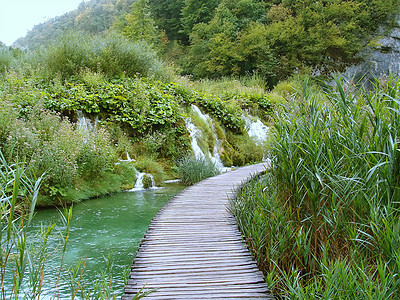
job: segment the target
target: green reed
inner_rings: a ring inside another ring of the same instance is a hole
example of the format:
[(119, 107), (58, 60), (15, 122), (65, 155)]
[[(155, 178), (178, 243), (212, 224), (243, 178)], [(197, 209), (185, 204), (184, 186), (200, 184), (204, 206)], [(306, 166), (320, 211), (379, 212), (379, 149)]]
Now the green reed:
[(199, 158), (189, 155), (185, 156), (185, 157), (178, 161), (177, 166), (177, 170), (179, 175), (181, 179), (184, 184), (191, 185), (201, 181), (206, 178), (218, 175), (220, 171), (216, 165), (210, 159), (206, 158)]
[(295, 103), (276, 118), (271, 153), (273, 163), (269, 172), (243, 188), (232, 204), (232, 210), (270, 284), (280, 297), (292, 299), (387, 299), (399, 297), (400, 236), (399, 207), (400, 154), (398, 148), (400, 128), (399, 123), (399, 83), (392, 78), (385, 82), (377, 82), (374, 92), (358, 90), (338, 77), (335, 81), (335, 87), (323, 90), (305, 81), (302, 90), (295, 95)]

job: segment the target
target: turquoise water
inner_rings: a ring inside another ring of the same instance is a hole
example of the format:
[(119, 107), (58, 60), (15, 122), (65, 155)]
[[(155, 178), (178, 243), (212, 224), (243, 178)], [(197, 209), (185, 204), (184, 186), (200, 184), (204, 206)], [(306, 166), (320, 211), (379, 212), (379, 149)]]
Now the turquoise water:
[[(81, 282), (86, 281), (88, 288), (101, 276), (101, 272), (106, 269), (106, 259), (112, 252), (112, 266), (113, 279), (112, 283), (113, 289), (120, 295), (123, 291), (123, 278), (122, 273), (127, 271), (132, 263), (139, 244), (153, 217), (172, 197), (181, 191), (185, 187), (178, 185), (169, 185), (171, 186), (156, 189), (121, 193), (101, 198), (88, 200), (74, 205), (69, 239), (66, 252), (64, 270), (75, 266), (79, 260), (86, 260), (85, 271)], [(59, 266), (61, 247), (57, 232), (61, 232), (65, 227), (61, 221), (59, 212), (53, 208), (38, 211), (32, 223), (33, 231), (39, 230), (42, 225), (46, 226), (51, 223), (57, 224), (51, 239), (50, 238), (51, 249), (55, 249), (46, 263), (46, 278), (43, 296), (48, 297), (54, 296), (54, 288)], [(61, 299), (71, 299), (71, 289), (68, 282), (69, 272), (63, 270), (61, 282), (59, 286)]]

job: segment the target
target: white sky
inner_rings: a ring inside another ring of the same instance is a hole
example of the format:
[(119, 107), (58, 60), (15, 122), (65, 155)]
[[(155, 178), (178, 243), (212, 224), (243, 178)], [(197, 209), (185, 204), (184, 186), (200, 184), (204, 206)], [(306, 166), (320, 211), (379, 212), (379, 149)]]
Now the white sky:
[(9, 46), (17, 39), (26, 35), (27, 32), (32, 29), (34, 25), (40, 24), (50, 18), (62, 15), (67, 12), (76, 9), (83, 0), (0, 0), (0, 41)]

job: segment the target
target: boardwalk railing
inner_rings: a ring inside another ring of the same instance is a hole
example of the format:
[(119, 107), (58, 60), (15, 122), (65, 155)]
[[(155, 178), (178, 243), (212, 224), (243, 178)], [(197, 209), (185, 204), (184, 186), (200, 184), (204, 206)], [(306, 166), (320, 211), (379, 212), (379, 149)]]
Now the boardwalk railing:
[(227, 210), (227, 205), (236, 188), (251, 175), (265, 171), (265, 165), (257, 164), (232, 171), (203, 181), (186, 189), (181, 193), (173, 198), (154, 218), (141, 244), (133, 264), (127, 285), (122, 299), (131, 299), (139, 290), (155, 290), (146, 299), (269, 299), (273, 299), (255, 262), (244, 244), (240, 233), (231, 214)]

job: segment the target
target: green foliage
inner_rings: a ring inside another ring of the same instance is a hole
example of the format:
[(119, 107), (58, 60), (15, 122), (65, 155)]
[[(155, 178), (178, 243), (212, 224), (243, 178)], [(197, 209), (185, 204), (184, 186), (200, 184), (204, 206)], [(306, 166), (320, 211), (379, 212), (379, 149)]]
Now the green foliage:
[(241, 117), (242, 111), (240, 105), (234, 101), (224, 101), (220, 98), (216, 96), (206, 94), (202, 97), (195, 97), (192, 102), (200, 105), (215, 118), (220, 121), (225, 127), (237, 132), (241, 132), (244, 127), (244, 122)]
[(229, 142), (229, 146), (225, 153), (225, 157), (229, 158), (232, 162), (232, 165), (238, 166), (242, 166), (248, 163), (253, 163), (262, 161), (264, 154), (264, 145), (256, 145), (252, 139), (246, 134), (239, 135), (227, 132), (227, 139)]
[(147, 0), (138, 0), (132, 4), (131, 12), (125, 16), (126, 21), (126, 25), (121, 29), (123, 35), (130, 39), (135, 41), (142, 40), (146, 41), (150, 43), (155, 42), (156, 34), (156, 28), (150, 10)]
[(256, 71), (267, 79), (270, 88), (280, 79), (284, 79), (296, 72), (310, 73), (313, 69), (326, 74), (334, 70), (341, 70), (346, 66), (359, 60), (358, 55), (365, 45), (365, 41), (370, 39), (379, 26), (376, 20), (380, 19), (382, 23), (392, 17), (391, 11), (397, 11), (398, 0), (386, 1), (378, 0), (371, 4), (360, 0), (344, 1), (335, 0), (327, 2), (303, 1), (275, 1), (273, 5), (255, 0), (238, 1), (222, 0), (214, 11), (210, 10), (212, 16), (207, 22), (203, 22), (191, 27), (189, 32), (191, 44), (184, 69), (185, 73), (192, 74), (198, 78), (206, 77), (213, 78), (230, 75), (243, 75), (247, 73)]
[(166, 178), (166, 174), (163, 165), (155, 160), (151, 158), (143, 156), (144, 157), (139, 157), (135, 163), (135, 165), (136, 169), (142, 172), (147, 173), (153, 175), (156, 185), (160, 186), (165, 179)]
[[(152, 134), (156, 130), (160, 130), (165, 142), (172, 132), (176, 132), (177, 136), (183, 134), (184, 128), (184, 122), (178, 106), (188, 104), (197, 104), (203, 108), (228, 129), (237, 132), (243, 131), (244, 123), (241, 117), (243, 109), (260, 110), (262, 115), (271, 111), (271, 105), (267, 95), (261, 91), (241, 94), (226, 92), (220, 97), (207, 93), (199, 93), (195, 91), (174, 83), (165, 84), (161, 82), (141, 79), (135, 79), (127, 79), (89, 86), (81, 83), (68, 83), (59, 91), (45, 93), (45, 106), (50, 109), (65, 113), (71, 111), (79, 109), (89, 114), (97, 113), (105, 116), (105, 120), (127, 124), (139, 134)], [(162, 152), (168, 152), (168, 148), (162, 147)]]
[(51, 75), (60, 74), (65, 78), (69, 78), (89, 69), (93, 72), (103, 73), (110, 78), (128, 76), (133, 77), (138, 74), (145, 76), (154, 76), (160, 78), (164, 78), (169, 75), (167, 69), (158, 58), (154, 50), (144, 41), (139, 41), (133, 42), (121, 36), (115, 35), (107, 35), (103, 37), (97, 37), (85, 34), (70, 32), (65, 34), (54, 43), (40, 53), (38, 61), (44, 63)]
[(79, 109), (88, 114), (99, 114), (103, 115), (106, 121), (115, 122), (128, 125), (138, 134), (150, 133), (154, 130), (168, 129), (183, 126), (182, 119), (179, 113), (179, 106), (171, 94), (164, 92), (162, 83), (138, 79), (127, 79), (119, 81), (109, 82), (94, 87), (90, 87), (80, 83), (67, 83), (61, 92), (49, 93), (45, 95), (45, 106), (50, 109), (62, 112), (74, 111)]
[(8, 68), (14, 65), (15, 59), (12, 52), (8, 49), (4, 47), (0, 47), (0, 74), (4, 73), (6, 70)]
[(181, 11), (185, 4), (185, 0), (165, 0), (161, 1), (157, 0), (149, 0), (150, 8), (154, 16), (157, 26), (166, 33), (168, 39), (173, 40), (178, 40), (186, 43), (188, 39), (187, 35), (184, 34), (183, 30), (183, 26), (181, 20), (182, 16)]
[[(199, 141), (204, 151), (214, 151), (215, 139), (212, 126), (217, 130), (218, 138), (227, 146), (225, 150), (219, 149), (226, 165), (241, 164), (260, 159), (259, 151), (249, 151), (254, 142), (247, 138), (242, 142), (236, 142), (244, 131), (243, 108), (255, 114), (265, 115), (271, 109), (269, 100), (263, 89), (255, 86), (264, 82), (255, 75), (244, 80), (249, 87), (239, 84), (237, 89), (226, 92), (230, 88), (228, 79), (214, 90), (222, 93), (218, 96), (204, 92), (215, 83), (203, 83), (202, 92), (197, 92), (191, 88), (189, 84), (166, 83), (149, 78), (145, 79), (136, 77), (110, 80), (104, 73), (85, 67), (72, 77), (65, 81), (57, 74), (50, 82), (42, 69), (36, 69), (26, 66), (13, 71), (7, 71), (0, 81), (2, 89), (2, 105), (0, 109), (0, 146), (8, 161), (12, 162), (17, 156), (28, 162), (27, 169), (38, 177), (46, 171), (39, 199), (39, 205), (49, 205), (80, 200), (123, 189), (128, 189), (134, 183), (135, 175), (115, 164), (119, 158), (126, 159), (127, 153), (140, 162), (141, 157), (146, 157), (154, 167), (145, 172), (152, 173), (158, 185), (167, 177), (165, 173), (171, 173), (174, 162), (186, 154), (190, 146), (190, 137), (185, 124), (186, 113), (191, 104), (196, 104), (211, 115), (215, 123), (203, 126), (205, 141)], [(97, 118), (100, 122), (92, 129), (80, 129), (77, 123), (81, 112), (88, 120)], [(235, 132), (235, 136), (227, 134), (224, 131)], [(141, 169), (146, 169), (142, 164)]]
[[(52, 196), (49, 200), (39, 197), (39, 205), (49, 204), (53, 201), (64, 201), (70, 197), (70, 193), (81, 181), (94, 182), (99, 180), (113, 171), (113, 165), (116, 159), (116, 152), (110, 141), (110, 137), (105, 129), (99, 128), (94, 132), (83, 132), (76, 129), (67, 119), (63, 119), (58, 115), (50, 112), (40, 107), (31, 107), (29, 113), (22, 118), (18, 118), (15, 110), (5, 102), (1, 111), (7, 123), (1, 124), (0, 128), (2, 141), (0, 148), (8, 162), (12, 162), (19, 158), (27, 162), (28, 171), (36, 176), (40, 176), (45, 173), (41, 191), (43, 195)], [(110, 188), (115, 191), (114, 187)]]
[(400, 130), (398, 114), (400, 110), (399, 82), (390, 78), (387, 82), (378, 82), (376, 90), (367, 92), (357, 91), (351, 83), (345, 83), (339, 78), (335, 78), (336, 87), (323, 92), (305, 80), (302, 89), (297, 91), (295, 103), (289, 104), (275, 122), (275, 136), (271, 146), (272, 165), (267, 174), (243, 188), (232, 205), (232, 209), (244, 234), (276, 293), (284, 298), (315, 299), (399, 298), (398, 286), (400, 238), (399, 231), (399, 164), (400, 154), (398, 146)]
[[(82, 36), (86, 34), (121, 33), (133, 40), (147, 40), (176, 65), (176, 69), (183, 74), (189, 74), (197, 78), (219, 78), (225, 76), (241, 76), (256, 72), (266, 79), (268, 88), (272, 88), (278, 81), (299, 73), (311, 74), (315, 73), (328, 74), (334, 71), (339, 71), (361, 60), (360, 52), (374, 40), (378, 31), (393, 28), (398, 7), (398, 0), (375, 0), (371, 1), (357, 0), (342, 1), (338, 0), (323, 1), (281, 0), (270, 1), (252, 0), (213, 0), (203, 1), (181, 0), (177, 1), (165, 0), (160, 1), (104, 0), (82, 2), (77, 10), (39, 25), (24, 39), (19, 41), (20, 46), (34, 45), (38, 48), (60, 38), (67, 31), (73, 31)], [(154, 55), (150, 55), (151, 50), (142, 45), (130, 46), (123, 42), (123, 48), (128, 46), (130, 54), (133, 50), (137, 54), (129, 57), (117, 46), (108, 49), (106, 54), (95, 53), (95, 57), (105, 55), (100, 62), (93, 58), (89, 58), (90, 66), (86, 56), (75, 54), (70, 56), (77, 58), (82, 57), (84, 61), (70, 60), (69, 66), (62, 69), (67, 72), (81, 68), (83, 62), (95, 72), (100, 71), (113, 76), (121, 76), (123, 71), (131, 72), (132, 57), (147, 54), (144, 60), (134, 61), (134, 72), (147, 74), (149, 66), (143, 62), (154, 61)], [(78, 52), (86, 46), (74, 46)], [(163, 76), (163, 71), (156, 70), (157, 76)], [(98, 70), (98, 63), (104, 69)], [(104, 47), (96, 43), (97, 48)], [(154, 71), (156, 66), (150, 66)], [(123, 64), (126, 59), (129, 63)], [(99, 40), (105, 39), (99, 36)]]
[(191, 42), (190, 51), (188, 57), (187, 70), (196, 77), (208, 77), (217, 78), (222, 76), (235, 75), (244, 75), (250, 72), (256, 72), (267, 78), (269, 84), (272, 85), (275, 77), (274, 72), (276, 61), (272, 54), (267, 44), (267, 38), (265, 26), (257, 22), (264, 19), (262, 2), (252, 1), (232, 1), (226, 0), (221, 2), (216, 10), (213, 18), (207, 23), (201, 23), (193, 27), (191, 34)]
[(186, 34), (189, 35), (192, 31), (193, 27), (197, 24), (202, 23), (207, 23), (211, 19), (214, 12), (220, 1), (221, 0), (202, 1), (186, 0), (182, 9), (182, 16), (181, 20), (182, 26)]
[(133, 188), (137, 178), (137, 171), (133, 164), (134, 163), (129, 162), (125, 163), (126, 162), (122, 162), (116, 165), (115, 166), (114, 173), (118, 175), (119, 175), (118, 182), (119, 185), (121, 190), (128, 190)]
[(187, 185), (191, 185), (201, 181), (209, 177), (219, 175), (220, 171), (210, 159), (204, 158), (198, 158), (188, 155), (178, 161), (177, 166), (177, 170), (180, 177), (183, 183)]

